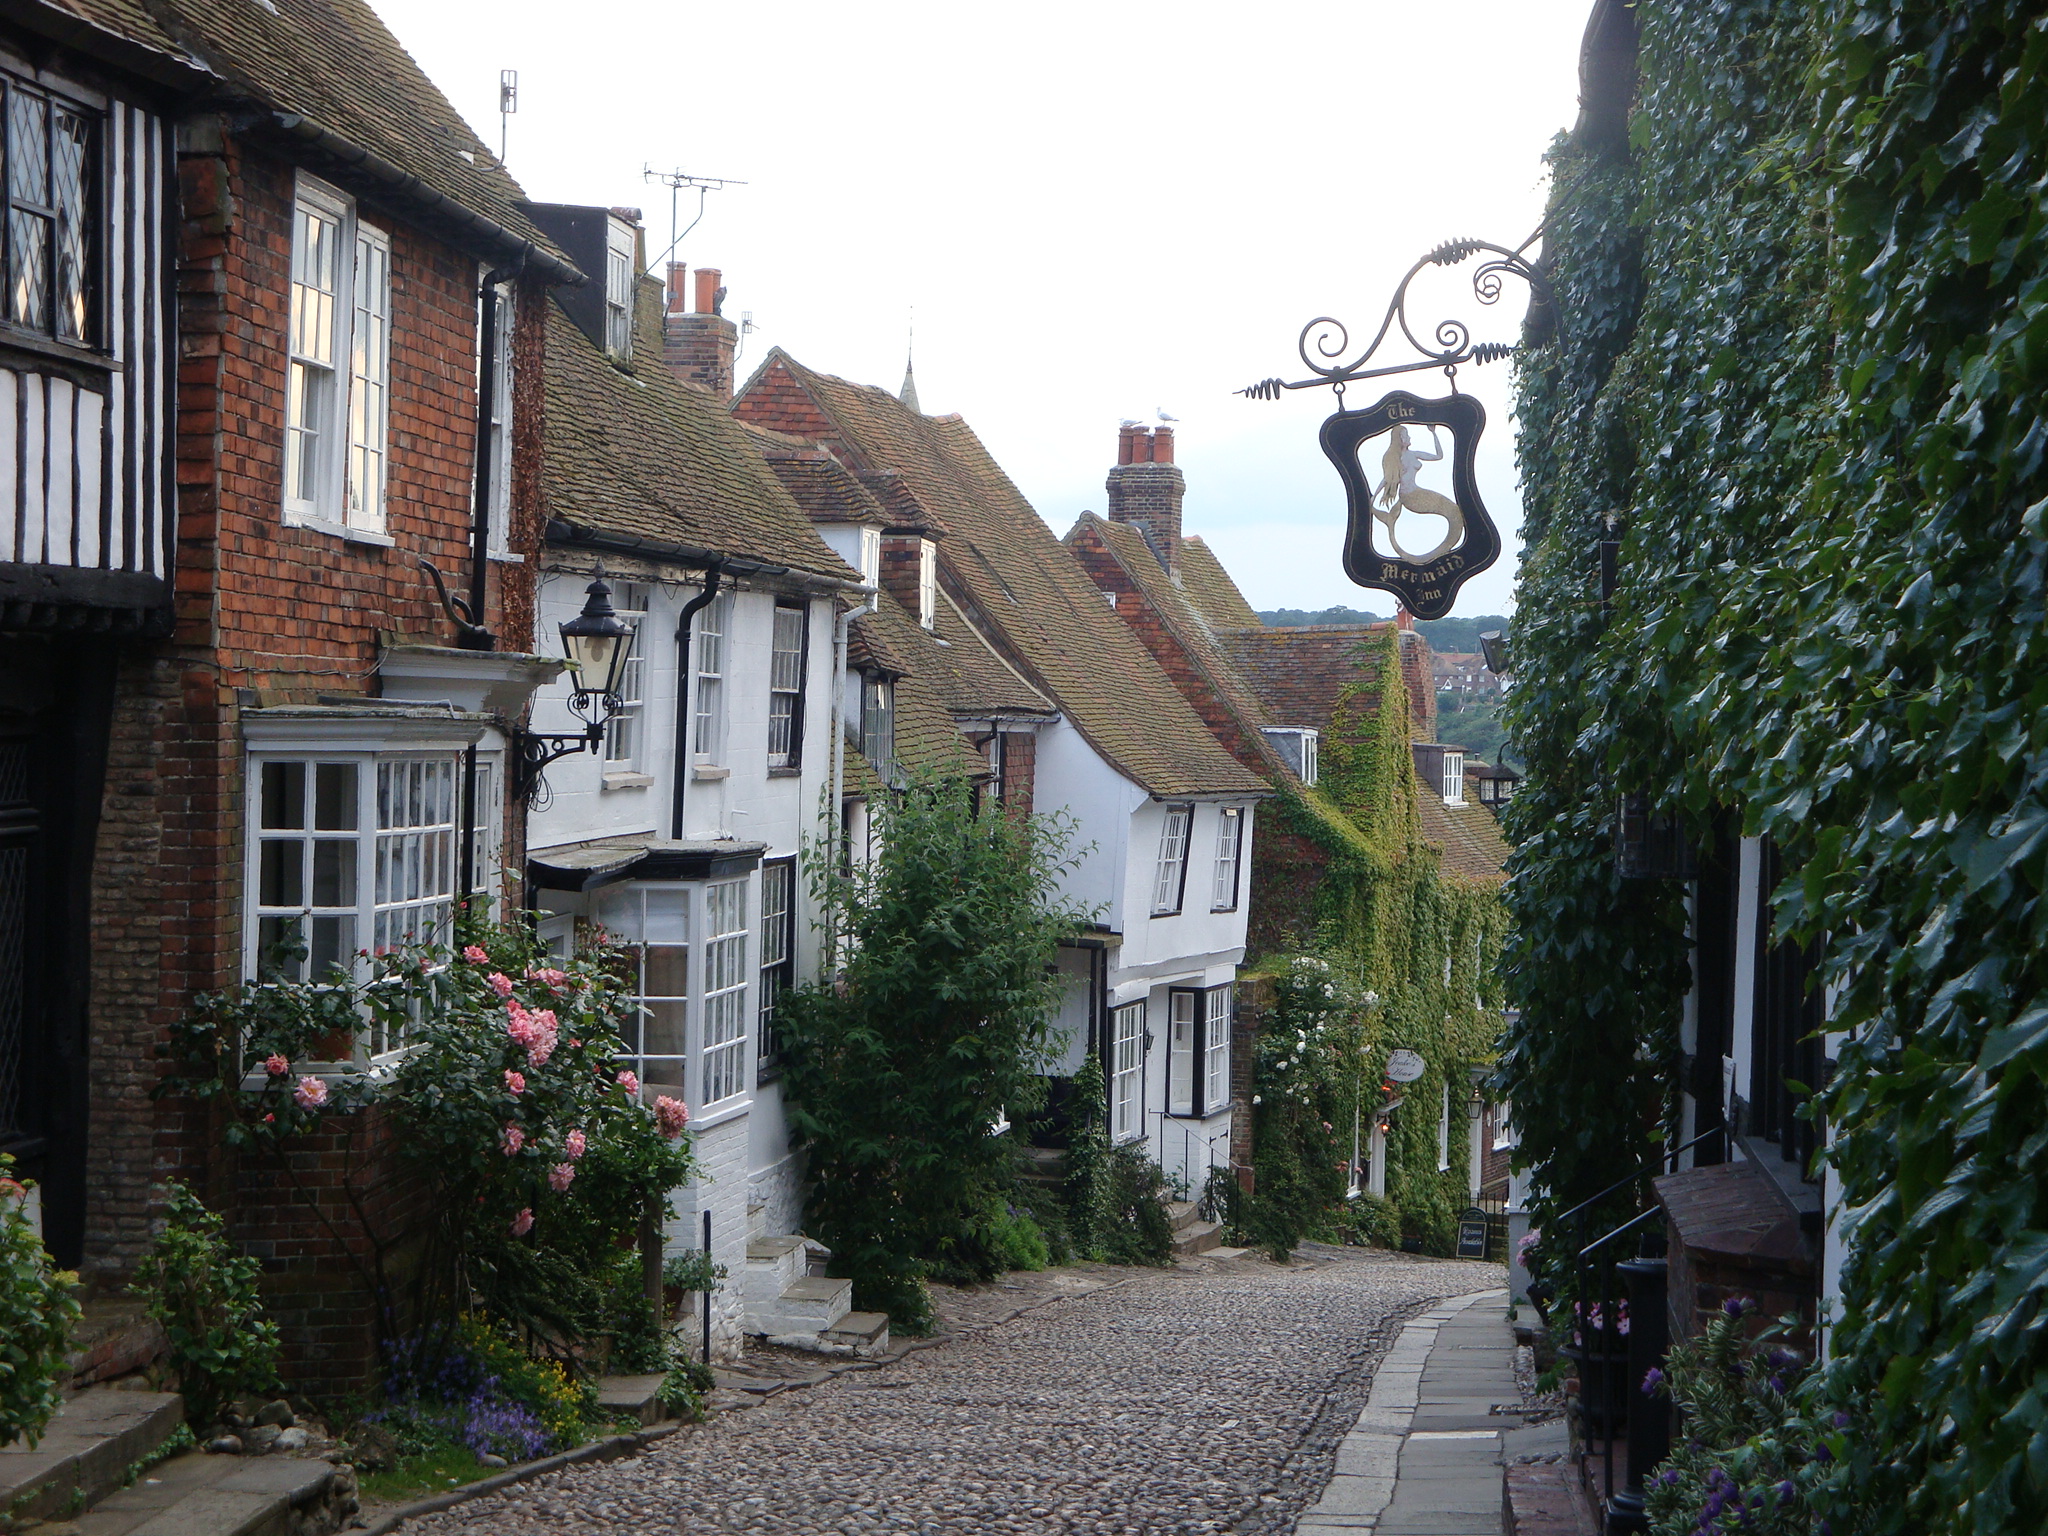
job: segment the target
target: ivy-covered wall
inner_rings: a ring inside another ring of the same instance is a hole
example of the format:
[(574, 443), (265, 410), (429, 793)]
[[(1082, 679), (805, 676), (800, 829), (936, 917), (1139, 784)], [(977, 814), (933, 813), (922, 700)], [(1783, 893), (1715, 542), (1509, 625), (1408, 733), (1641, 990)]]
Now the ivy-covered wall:
[[(1279, 828), (1315, 850), (1321, 868), (1306, 900), (1314, 939), (1304, 947), (1329, 967), (1327, 1000), (1285, 952), (1256, 957), (1247, 969), (1279, 983), (1256, 1069), (1256, 1157), (1262, 1191), (1296, 1190), (1306, 1231), (1327, 1230), (1329, 1203), (1342, 1200), (1354, 1108), (1368, 1118), (1380, 1109), (1386, 1055), (1396, 1047), (1414, 1049), (1428, 1065), (1425, 1077), (1400, 1089), (1404, 1105), (1390, 1117), (1387, 1191), (1398, 1226), (1433, 1251), (1449, 1251), (1468, 1184), (1470, 1068), (1490, 1065), (1500, 1024), (1501, 993), (1496, 966), (1506, 920), (1497, 889), (1448, 872), (1422, 834), (1410, 745), (1411, 725), (1406, 689), (1374, 680), (1401, 678), (1396, 633), (1386, 630), (1360, 642), (1360, 680), (1341, 696), (1322, 741), (1320, 783), (1312, 790), (1286, 784), (1261, 810), (1260, 834)], [(1452, 1099), (1447, 1170), (1437, 1168), (1440, 1112), (1446, 1082)]]
[[(1636, 90), (1619, 132), (1595, 122), (1557, 147), (1546, 246), (1557, 288), (1552, 332), (1523, 350), (1519, 389), (1526, 516), (1511, 715), (1530, 773), (1512, 806), (1510, 990), (1523, 1012), (1503, 1062), (1528, 1155), (1560, 1203), (1626, 1170), (1667, 1112), (1686, 967), (1683, 912), (1674, 891), (1617, 881), (1610, 816), (1622, 790), (1682, 808), (1697, 835), (1722, 811), (1779, 843), (1791, 873), (1774, 898), (1780, 932), (1821, 943), (1843, 1042), (1828, 1104), (1844, 1207), (1854, 1225), (1826, 1383), (1848, 1425), (1839, 1462), (1815, 1487), (1835, 1532), (2039, 1532), (2048, 1522), (2048, 976), (2048, 670), (2041, 666), (2048, 571), (2048, 12), (2042, 5), (1955, 0), (1640, 0)], [(1596, 542), (1622, 545), (1611, 614), (1600, 605)]]

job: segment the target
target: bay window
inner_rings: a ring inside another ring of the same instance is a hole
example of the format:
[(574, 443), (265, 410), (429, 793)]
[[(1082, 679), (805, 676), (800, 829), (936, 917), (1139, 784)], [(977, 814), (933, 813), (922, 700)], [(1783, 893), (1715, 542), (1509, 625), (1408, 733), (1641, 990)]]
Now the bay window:
[(1229, 1107), (1229, 1038), (1232, 990), (1230, 985), (1204, 989), (1178, 988), (1169, 990), (1168, 1079), (1168, 1114), (1200, 1118), (1219, 1113)]
[(358, 220), (353, 199), (321, 181), (301, 174), (294, 208), (286, 388), (284, 513), (288, 522), (321, 524), (378, 537), (384, 534), (390, 369), (391, 246), (388, 234)]
[(746, 891), (746, 879), (715, 883), (706, 888), (702, 1102), (707, 1108), (744, 1093), (747, 1088), (746, 1020)]
[(1143, 1132), (1142, 1080), (1146, 1003), (1140, 1001), (1116, 1008), (1112, 1013), (1112, 1035), (1109, 1083), (1111, 1137), (1114, 1142), (1137, 1139)]
[(5, 319), (12, 325), (59, 341), (98, 345), (100, 209), (98, 184), (99, 118), (13, 77), (0, 76), (5, 98), (5, 174), (0, 183), (5, 215), (4, 270), (6, 288)]
[(598, 893), (592, 917), (625, 949), (629, 997), (619, 1025), (623, 1046), (621, 1062), (645, 1083), (674, 1086), (687, 1092), (687, 1023), (690, 971), (690, 890), (682, 885), (647, 885), (609, 887)]

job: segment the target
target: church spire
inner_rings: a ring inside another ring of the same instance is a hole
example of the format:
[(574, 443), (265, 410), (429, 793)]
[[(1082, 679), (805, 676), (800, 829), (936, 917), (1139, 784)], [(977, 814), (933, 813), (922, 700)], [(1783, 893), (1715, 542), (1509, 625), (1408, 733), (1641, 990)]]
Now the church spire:
[(906, 353), (906, 367), (903, 381), (899, 394), (900, 401), (913, 412), (922, 414), (914, 376), (914, 309), (910, 315), (907, 326)]

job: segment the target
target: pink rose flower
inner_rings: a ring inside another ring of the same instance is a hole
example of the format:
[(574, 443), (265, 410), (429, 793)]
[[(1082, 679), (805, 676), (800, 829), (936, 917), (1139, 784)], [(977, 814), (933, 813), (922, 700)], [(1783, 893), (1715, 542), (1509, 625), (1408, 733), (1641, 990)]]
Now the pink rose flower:
[(293, 1094), (294, 1099), (303, 1109), (316, 1109), (325, 1104), (328, 1098), (328, 1088), (324, 1081), (314, 1076), (302, 1076)]
[(288, 1074), (290, 1069), (290, 1064), (287, 1058), (280, 1054), (274, 1053), (265, 1059), (264, 1065), (269, 1077), (282, 1077)]
[(520, 1210), (513, 1220), (510, 1229), (513, 1236), (523, 1236), (533, 1228), (535, 1218), (531, 1208), (527, 1207)]
[(550, 1187), (557, 1193), (564, 1192), (574, 1180), (576, 1172), (574, 1163), (565, 1161), (555, 1165), (549, 1170), (548, 1179)]
[(504, 1082), (509, 1092), (516, 1096), (522, 1093), (526, 1087), (526, 1080), (520, 1072), (508, 1068), (504, 1073)]
[(640, 1091), (640, 1083), (636, 1074), (629, 1070), (622, 1070), (617, 1075), (615, 1080), (621, 1086), (625, 1088), (629, 1095), (637, 1097)]
[(565, 990), (569, 979), (565, 971), (555, 968), (533, 968), (526, 972), (527, 979), (539, 981), (554, 990)]
[(513, 1123), (507, 1123), (501, 1133), (501, 1146), (506, 1156), (516, 1155), (525, 1143), (525, 1133), (521, 1127)]
[(465, 947), (463, 954), (465, 960), (475, 963), (486, 963), (489, 959), (487, 952), (480, 946), (474, 944)]
[(587, 1141), (584, 1131), (579, 1128), (570, 1130), (565, 1139), (565, 1148), (570, 1159), (581, 1159), (587, 1148)]
[(668, 1139), (676, 1139), (682, 1135), (689, 1119), (689, 1113), (686, 1105), (673, 1097), (662, 1095), (657, 1097), (655, 1105), (655, 1114), (661, 1134)]
[(263, 1118), (265, 1124), (274, 1123), (275, 1117), (275, 1113), (266, 1113)]
[(492, 972), (487, 978), (487, 984), (502, 998), (511, 999), (515, 985), (509, 977), (500, 972)]

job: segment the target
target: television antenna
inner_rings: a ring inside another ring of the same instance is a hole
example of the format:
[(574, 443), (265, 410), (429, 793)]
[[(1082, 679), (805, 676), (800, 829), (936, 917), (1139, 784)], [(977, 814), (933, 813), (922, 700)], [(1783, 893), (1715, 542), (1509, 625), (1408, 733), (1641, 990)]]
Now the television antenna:
[[(671, 193), (671, 244), (661, 257), (649, 263), (649, 270), (654, 271), (667, 260), (702, 219), (708, 192), (732, 186), (745, 186), (747, 182), (733, 179), (699, 176), (682, 171), (657, 171), (649, 165), (643, 167), (643, 180), (667, 185)], [(698, 192), (699, 203), (696, 215), (689, 224), (678, 232), (679, 204), (680, 193), (687, 188)]]
[(517, 112), (518, 94), (518, 71), (514, 69), (501, 69), (499, 109), (501, 120), (501, 139), (499, 160), (501, 167), (505, 164), (508, 145), (509, 116)]

